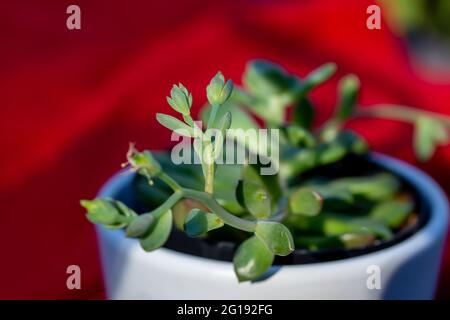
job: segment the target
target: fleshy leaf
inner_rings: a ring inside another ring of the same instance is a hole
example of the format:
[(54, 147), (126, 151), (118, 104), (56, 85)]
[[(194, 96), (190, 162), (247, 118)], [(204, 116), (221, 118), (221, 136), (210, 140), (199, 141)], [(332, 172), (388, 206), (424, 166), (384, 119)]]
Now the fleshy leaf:
[(126, 236), (129, 237), (139, 237), (143, 235), (148, 231), (155, 221), (155, 219), (153, 215), (149, 213), (147, 213), (138, 216), (131, 221), (128, 225), (126, 231)]
[(293, 118), (293, 122), (297, 125), (303, 128), (308, 130), (312, 128), (312, 126), (314, 119), (314, 108), (310, 100), (306, 97), (302, 97), (295, 107), (294, 109)]
[(140, 238), (140, 244), (143, 249), (148, 252), (159, 248), (164, 245), (168, 238), (171, 232), (172, 226), (172, 211), (168, 210), (163, 214), (159, 217), (150, 229), (144, 236)]
[(291, 234), (288, 228), (281, 223), (269, 221), (258, 221), (255, 230), (255, 235), (264, 242), (271, 251), (276, 255), (285, 256), (291, 253), (295, 248), (293, 239)]
[(339, 99), (336, 114), (336, 118), (342, 121), (347, 119), (353, 114), (355, 105), (357, 101), (360, 84), (359, 79), (354, 75), (346, 75), (339, 83)]
[(198, 237), (204, 235), (209, 231), (222, 227), (224, 224), (222, 220), (216, 215), (212, 213), (205, 212), (199, 209), (192, 209), (186, 218), (184, 226), (184, 230), (188, 236), (193, 237)]
[(414, 146), (416, 154), (419, 160), (424, 161), (430, 159), (438, 145), (447, 143), (449, 141), (449, 137), (447, 128), (440, 122), (429, 117), (422, 116), (415, 122), (414, 142)]
[(255, 218), (259, 219), (263, 219), (269, 217), (271, 213), (271, 207), (272, 207), (270, 194), (263, 181), (258, 174), (253, 166), (249, 165), (245, 165), (243, 168), (243, 174), (242, 191), (243, 199), (245, 206), (248, 210)]
[(392, 200), (390, 201), (386, 201), (379, 204), (374, 208), (370, 214), (370, 217), (373, 219), (378, 220), (384, 223), (391, 228), (399, 228), (406, 219), (413, 209), (413, 203), (410, 201)]
[(289, 211), (294, 214), (298, 214), (308, 216), (314, 216), (320, 213), (322, 208), (323, 200), (322, 196), (317, 192), (311, 189), (307, 188), (300, 188), (295, 191), (290, 195), (289, 200)]
[(314, 70), (309, 74), (307, 76), (301, 84), (302, 88), (301, 90), (303, 95), (307, 93), (330, 78), (335, 72), (337, 68), (335, 63), (328, 63), (321, 66)]
[(289, 91), (291, 91), (299, 85), (299, 81), (297, 77), (290, 75), (287, 71), (277, 64), (264, 60), (252, 60), (247, 65), (243, 77), (243, 82), (246, 88), (254, 95), (261, 98), (266, 98), (270, 96), (279, 95)]
[(254, 235), (243, 242), (238, 248), (233, 259), (234, 269), (239, 281), (242, 282), (244, 281), (255, 280), (264, 275), (268, 271), (272, 264), (274, 259), (274, 255), (262, 241)]
[(374, 201), (387, 199), (393, 196), (400, 188), (400, 181), (393, 175), (386, 173), (381, 173), (370, 176), (342, 178), (331, 181), (330, 186), (337, 188), (343, 188), (349, 191), (354, 195), (362, 196), (370, 200), (374, 200)]
[[(119, 202), (112, 199), (106, 198), (99, 198), (92, 200), (81, 200), (80, 203), (87, 211), (86, 217), (92, 222), (97, 224), (101, 224), (109, 228), (121, 228), (125, 226), (128, 222), (128, 218), (132, 215), (136, 215), (132, 210), (128, 208), (122, 203), (118, 206)], [(122, 211), (125, 207), (127, 211)]]
[(175, 117), (169, 115), (158, 113), (157, 112), (156, 117), (157, 121), (162, 125), (170, 130), (175, 132), (180, 135), (188, 137), (194, 137), (195, 135), (194, 129)]

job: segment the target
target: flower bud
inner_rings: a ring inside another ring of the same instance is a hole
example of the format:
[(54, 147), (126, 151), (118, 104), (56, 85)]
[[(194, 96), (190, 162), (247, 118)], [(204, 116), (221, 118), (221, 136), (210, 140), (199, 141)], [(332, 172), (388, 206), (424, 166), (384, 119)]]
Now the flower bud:
[(153, 156), (151, 152), (147, 150), (140, 152), (135, 148), (134, 144), (130, 144), (129, 151), (128, 149), (127, 156), (128, 164), (131, 166), (132, 170), (138, 172), (143, 175), (150, 179), (154, 176), (158, 175), (161, 171), (161, 167), (160, 165)]
[(207, 87), (207, 96), (208, 100), (211, 105), (220, 105), (226, 102), (230, 96), (232, 92), (233, 88), (233, 83), (231, 80), (225, 81), (223, 74), (219, 71), (216, 76), (212, 78), (209, 85)]
[(171, 97), (167, 97), (167, 101), (170, 106), (176, 111), (184, 115), (185, 116), (190, 114), (190, 109), (192, 105), (192, 96), (186, 88), (180, 83), (178, 86), (174, 85), (171, 90)]

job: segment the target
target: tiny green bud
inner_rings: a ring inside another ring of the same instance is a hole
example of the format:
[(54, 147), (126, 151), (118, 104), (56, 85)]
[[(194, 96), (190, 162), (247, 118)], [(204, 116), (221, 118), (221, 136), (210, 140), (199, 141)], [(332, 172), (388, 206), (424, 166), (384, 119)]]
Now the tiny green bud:
[(130, 165), (133, 171), (138, 172), (143, 175), (149, 179), (153, 176), (157, 176), (161, 171), (161, 167), (160, 165), (153, 156), (151, 152), (147, 150), (140, 152), (135, 148), (134, 144), (130, 143), (130, 146), (127, 155), (128, 164)]
[(186, 116), (190, 114), (190, 109), (192, 105), (192, 96), (186, 88), (180, 83), (178, 84), (180, 85), (174, 85), (171, 90), (171, 97), (167, 97), (167, 101), (170, 106), (176, 111)]
[(208, 100), (211, 105), (221, 105), (227, 101), (231, 94), (233, 89), (233, 81), (229, 80), (225, 82), (225, 79), (222, 73), (218, 72), (216, 76), (214, 76), (207, 87), (206, 92), (207, 90), (207, 96)]

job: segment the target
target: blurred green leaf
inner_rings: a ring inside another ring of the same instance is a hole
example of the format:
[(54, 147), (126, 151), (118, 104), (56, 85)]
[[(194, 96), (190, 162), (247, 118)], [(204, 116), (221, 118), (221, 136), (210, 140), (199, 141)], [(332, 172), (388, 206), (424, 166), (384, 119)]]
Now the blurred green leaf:
[(218, 216), (213, 213), (206, 212), (199, 209), (192, 209), (188, 215), (185, 221), (184, 226), (184, 230), (188, 236), (193, 237), (197, 237), (205, 235), (209, 231), (222, 227), (224, 224), (222, 220)]
[(422, 116), (418, 118), (415, 124), (414, 141), (414, 146), (417, 158), (421, 161), (425, 161), (431, 158), (435, 150), (438, 145), (448, 143), (449, 139), (448, 131), (445, 125), (439, 121), (426, 116)]
[(294, 76), (290, 75), (287, 71), (277, 64), (264, 60), (253, 60), (248, 63), (243, 76), (243, 82), (246, 88), (254, 95), (261, 98), (266, 98), (270, 96), (277, 96), (293, 90), (299, 86), (299, 80)]
[(170, 235), (172, 227), (172, 211), (168, 210), (155, 221), (152, 226), (143, 237), (140, 238), (140, 244), (143, 249), (148, 252), (152, 251), (159, 248), (165, 244)]
[(314, 119), (314, 108), (310, 100), (306, 97), (302, 97), (299, 101), (295, 106), (293, 112), (293, 122), (294, 124), (303, 128), (309, 130), (313, 127), (312, 126)]
[(285, 256), (291, 253), (295, 248), (293, 239), (291, 234), (287, 227), (281, 223), (269, 221), (258, 221), (255, 230), (255, 235), (264, 242), (271, 251), (276, 255)]
[(338, 249), (336, 248), (347, 249), (362, 248), (366, 247), (374, 242), (375, 238), (372, 234), (358, 234), (346, 233), (341, 235), (333, 236), (323, 236), (317, 235), (313, 236), (303, 235), (295, 237), (295, 243), (296, 247), (301, 248), (305, 248), (309, 250), (330, 249)]
[(301, 84), (301, 88), (302, 96), (306, 94), (316, 87), (328, 80), (335, 72), (337, 68), (336, 64), (332, 63), (328, 63), (321, 66), (314, 70), (309, 74), (306, 77)]
[(345, 146), (337, 141), (334, 141), (330, 143), (323, 143), (318, 146), (316, 150), (317, 154), (317, 163), (320, 165), (324, 165), (334, 163), (341, 159), (347, 154), (347, 150)]
[(371, 218), (382, 222), (391, 228), (397, 228), (401, 226), (401, 225), (412, 211), (414, 206), (410, 200), (392, 200), (379, 203), (371, 212), (370, 215)]
[(284, 128), (283, 129), (290, 144), (293, 145), (300, 147), (313, 147), (316, 143), (315, 136), (307, 130), (301, 127), (295, 125), (291, 125)]
[(331, 236), (349, 233), (362, 234), (371, 234), (382, 239), (388, 239), (393, 236), (391, 230), (382, 223), (378, 221), (363, 217), (360, 217), (333, 212), (324, 212), (314, 217), (309, 217), (298, 215), (290, 217), (289, 225), (298, 230), (321, 232), (324, 235)]
[(335, 188), (343, 188), (350, 191), (354, 195), (361, 196), (374, 201), (389, 199), (400, 189), (400, 181), (394, 176), (388, 173), (380, 173), (371, 176), (355, 177), (341, 178), (333, 181), (329, 184)]
[(314, 216), (320, 213), (321, 209), (322, 209), (323, 199), (319, 193), (314, 190), (307, 188), (299, 188), (292, 193), (289, 197), (289, 206), (290, 212), (294, 214), (298, 214), (308, 216)]
[(354, 75), (348, 75), (340, 80), (339, 85), (339, 96), (338, 105), (336, 111), (336, 118), (342, 121), (347, 119), (353, 115), (354, 109), (356, 105), (357, 100), (360, 87), (360, 83), (358, 77)]
[(272, 264), (274, 259), (274, 255), (262, 241), (254, 235), (243, 242), (238, 248), (233, 259), (234, 269), (239, 281), (242, 282), (244, 281), (255, 280), (264, 275), (268, 271)]

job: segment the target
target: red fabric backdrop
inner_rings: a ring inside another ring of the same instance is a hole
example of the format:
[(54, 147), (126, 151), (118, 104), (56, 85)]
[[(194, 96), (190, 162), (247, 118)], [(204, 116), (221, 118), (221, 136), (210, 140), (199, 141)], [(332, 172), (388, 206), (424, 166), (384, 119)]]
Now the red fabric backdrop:
[[(162, 148), (169, 145), (169, 132), (156, 123), (154, 115), (157, 111), (170, 112), (165, 100), (172, 83), (180, 81), (193, 91), (195, 110), (205, 101), (204, 89), (210, 78), (219, 69), (238, 83), (247, 59), (262, 57), (271, 59), (302, 75), (324, 62), (333, 61), (339, 65), (338, 76), (352, 71), (359, 75), (363, 84), (362, 105), (381, 102), (399, 103), (450, 114), (450, 85), (433, 85), (420, 78), (412, 69), (404, 44), (383, 23), (382, 30), (366, 29), (366, 7), (374, 1), (358, 0), (336, 1), (327, 0), (291, 1), (94, 1), (80, 0), (75, 2), (81, 7), (82, 30), (70, 31), (66, 28), (66, 8), (73, 1), (18, 1), (4, 2), (0, 9), (0, 144), (2, 152), (0, 159), (1, 246), (2, 256), (0, 267), (0, 298), (104, 298), (97, 248), (93, 226), (86, 221), (77, 200), (93, 197), (103, 182), (120, 167), (129, 141), (136, 141), (139, 147)], [(353, 124), (369, 141), (373, 148), (414, 163), (409, 127), (392, 121), (362, 120)], [(450, 191), (450, 148), (443, 149), (423, 168), (437, 179), (446, 190)], [(332, 81), (317, 90), (313, 96), (320, 108), (318, 123), (332, 113), (337, 76)], [(82, 290), (67, 290), (66, 285), (66, 267), (71, 264), (80, 265), (82, 273)], [(442, 276), (439, 297), (450, 297), (450, 256), (448, 253)]]

